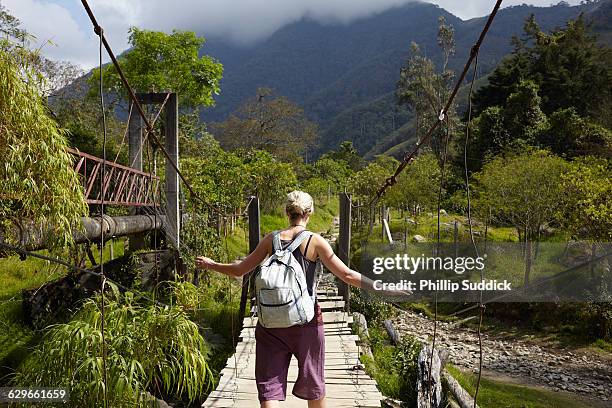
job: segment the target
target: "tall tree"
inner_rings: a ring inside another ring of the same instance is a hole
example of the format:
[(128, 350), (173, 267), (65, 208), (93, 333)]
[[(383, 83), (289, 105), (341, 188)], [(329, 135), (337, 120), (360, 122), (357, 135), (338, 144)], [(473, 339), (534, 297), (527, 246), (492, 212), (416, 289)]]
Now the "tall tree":
[(317, 125), (306, 118), (303, 109), (283, 96), (275, 96), (270, 89), (262, 88), (257, 91), (257, 96), (243, 104), (240, 108), (225, 121), (216, 126), (218, 137), (223, 147), (230, 149), (244, 148), (265, 150), (281, 161), (299, 161), (301, 156), (314, 146), (318, 137)]
[(538, 238), (542, 227), (546, 224), (555, 221), (561, 204), (559, 199), (562, 195), (561, 175), (567, 170), (567, 162), (560, 158), (543, 151), (530, 151), (525, 153), (502, 156), (498, 156), (483, 167), (482, 171), (474, 175), (476, 183), (475, 188), (477, 195), (476, 203), (483, 213), (490, 213), (496, 222), (514, 225), (521, 240), (531, 241)]
[[(455, 52), (454, 30), (451, 25), (447, 25), (444, 17), (440, 17), (437, 41), (442, 54), (442, 65), (438, 71), (433, 61), (424, 55), (416, 43), (411, 43), (411, 55), (400, 71), (400, 77), (396, 86), (396, 96), (399, 104), (405, 104), (415, 112), (416, 118), (416, 124), (415, 129), (419, 140), (431, 125), (439, 120), (440, 114), (449, 96), (455, 73), (448, 68), (449, 59)], [(443, 132), (439, 131), (431, 144), (438, 157), (442, 156), (441, 151)], [(453, 105), (446, 114), (452, 127), (455, 127), (458, 121), (455, 109)]]
[[(219, 93), (219, 83), (222, 76), (223, 68), (221, 64), (209, 56), (200, 56), (199, 53), (206, 40), (202, 37), (198, 37), (194, 32), (173, 30), (171, 34), (139, 29), (133, 26), (129, 31), (129, 42), (130, 48), (119, 59), (122, 69), (131, 85), (139, 92), (177, 92), (179, 96), (181, 105), (195, 108), (201, 106), (209, 106), (214, 104), (214, 95)], [(125, 97), (126, 93), (115, 67), (111, 64), (103, 68), (105, 88), (111, 94)], [(95, 69), (90, 80), (92, 94), (99, 92), (97, 86), (100, 75), (99, 69)]]
[(542, 102), (542, 110), (548, 115), (560, 109), (574, 107), (578, 115), (589, 117), (610, 128), (610, 115), (608, 114), (612, 99), (612, 53), (609, 47), (597, 43), (597, 38), (590, 33), (590, 29), (583, 16), (568, 22), (565, 28), (554, 30), (550, 33), (542, 32), (533, 15), (524, 22), (524, 37), (513, 37), (514, 51), (490, 76), (488, 85), (478, 90), (474, 97), (474, 106), (476, 115), (492, 106), (501, 106), (514, 90), (521, 79), (532, 79), (538, 86)]

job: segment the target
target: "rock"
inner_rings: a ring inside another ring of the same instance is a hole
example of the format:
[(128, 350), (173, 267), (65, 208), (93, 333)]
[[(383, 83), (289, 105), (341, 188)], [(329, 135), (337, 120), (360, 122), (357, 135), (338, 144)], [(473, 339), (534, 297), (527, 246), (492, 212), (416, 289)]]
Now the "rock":
[(412, 237), (412, 241), (418, 243), (426, 242), (426, 238), (422, 236), (417, 234)]

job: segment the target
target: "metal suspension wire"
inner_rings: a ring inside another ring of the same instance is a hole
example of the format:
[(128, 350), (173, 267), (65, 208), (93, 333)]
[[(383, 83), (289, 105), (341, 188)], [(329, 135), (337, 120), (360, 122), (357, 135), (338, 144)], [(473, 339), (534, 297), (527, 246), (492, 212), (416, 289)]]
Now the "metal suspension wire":
[[(446, 121), (446, 136), (444, 142), (444, 148), (442, 154), (440, 180), (437, 201), (437, 243), (436, 256), (440, 256), (441, 248), (441, 232), (440, 223), (442, 194), (445, 182), (446, 163), (448, 154), (448, 146), (451, 133), (451, 127), (449, 118), (447, 116)], [(429, 360), (428, 390), (429, 402), (432, 407), (433, 405), (432, 397), (433, 399), (431, 379), (432, 373), (431, 367), (432, 367), (435, 350), (437, 332), (438, 314), (438, 292), (437, 287), (434, 293), (434, 326), (432, 340), (432, 345)], [(437, 280), (437, 270), (436, 268), (434, 280)]]
[(413, 149), (405, 154), (402, 162), (397, 168), (394, 174), (390, 177), (386, 179), (383, 185), (372, 199), (370, 204), (373, 204), (382, 197), (387, 188), (395, 184), (399, 175), (412, 161), (420, 149), (422, 145), (427, 143), (444, 120), (462, 84), (466, 77), (470, 67), (475, 59), (486, 36), (501, 6), (503, 0), (497, 0), (495, 5), (479, 37), (473, 47), (471, 48), (470, 55), (444, 107), (440, 113), (437, 121), (432, 125), (424, 136), (415, 146)]
[[(464, 147), (464, 163), (466, 190), (467, 206), (468, 222), (470, 239), (474, 249), (477, 259), (479, 256), (479, 252), (474, 238), (471, 209), (471, 201), (469, 175), (468, 162), (468, 147), (473, 109), (473, 103), (472, 99), (473, 93), (473, 89), (477, 74), (478, 64), (478, 52), (476, 52), (472, 80), (470, 85), (468, 99), (468, 118), (466, 126), (466, 133)], [(483, 292), (481, 288), (479, 295), (479, 315), (478, 334), (479, 356), (479, 367), (474, 397), (474, 404), (473, 408), (477, 407), (477, 399), (480, 388), (482, 373), (483, 352), (482, 345), (482, 325), (485, 308), (483, 301)], [(479, 274), (482, 282), (484, 279), (484, 271), (482, 269)], [(485, 234), (485, 240), (487, 239)]]
[(101, 285), (101, 331), (102, 349), (104, 392), (103, 396), (104, 400), (104, 407), (108, 408), (108, 386), (106, 341), (105, 330), (105, 293), (106, 278), (104, 272), (104, 249), (105, 245), (104, 228), (104, 211), (106, 187), (106, 168), (107, 128), (103, 88), (102, 59), (103, 55), (102, 50), (102, 35), (100, 35), (99, 52), (99, 60), (100, 78), (99, 82), (100, 92), (100, 105), (102, 117), (103, 137), (103, 153), (100, 184), (100, 211), (101, 215), (100, 220), (100, 263)]

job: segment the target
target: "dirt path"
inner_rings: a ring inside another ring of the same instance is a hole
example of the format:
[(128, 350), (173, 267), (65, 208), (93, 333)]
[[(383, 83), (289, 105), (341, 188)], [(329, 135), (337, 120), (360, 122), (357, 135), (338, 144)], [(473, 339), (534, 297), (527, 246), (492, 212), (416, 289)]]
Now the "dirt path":
[[(592, 406), (612, 407), (612, 357), (573, 350), (568, 350), (540, 344), (526, 340), (498, 335), (489, 335), (485, 333), (483, 337), (483, 375), (489, 373), (512, 378), (520, 384), (542, 386), (555, 391), (568, 392), (579, 395), (584, 398), (602, 401)], [(437, 337), (436, 344), (449, 350), (451, 362), (457, 367), (467, 370), (477, 370), (479, 360), (478, 336), (475, 330), (445, 322), (438, 322)], [(411, 312), (404, 312), (392, 322), (401, 333), (409, 333), (421, 340), (430, 342), (433, 331), (433, 321), (419, 313)]]

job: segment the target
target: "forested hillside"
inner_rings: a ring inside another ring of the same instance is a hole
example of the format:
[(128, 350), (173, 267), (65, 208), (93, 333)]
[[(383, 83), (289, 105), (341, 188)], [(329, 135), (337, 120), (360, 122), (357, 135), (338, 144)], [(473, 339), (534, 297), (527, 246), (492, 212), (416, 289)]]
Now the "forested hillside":
[[(408, 56), (411, 42), (417, 42), (425, 54), (439, 64), (441, 58), (436, 42), (439, 16), (443, 16), (455, 29), (457, 52), (449, 61), (449, 67), (456, 70), (462, 65), (484, 22), (484, 17), (463, 21), (437, 6), (427, 3), (411, 3), (347, 25), (335, 24), (326, 25), (310, 20), (302, 20), (282, 28), (265, 41), (246, 47), (238, 47), (210, 37), (205, 47), (206, 53), (219, 59), (224, 65), (224, 77), (221, 84), (222, 93), (217, 98), (216, 107), (207, 109), (203, 114), (206, 121), (222, 121), (259, 87), (271, 88), (303, 107), (308, 117), (319, 124), (322, 133), (318, 151), (323, 152), (336, 147), (343, 140), (352, 140), (359, 153), (366, 154), (378, 143), (373, 153), (379, 153), (394, 145), (394, 139), (405, 139), (406, 132), (388, 136), (408, 122), (412, 115), (401, 109), (396, 112), (394, 92), (400, 69)], [(564, 24), (568, 20), (576, 17), (582, 12), (592, 12), (596, 5), (575, 6), (559, 5), (546, 8), (525, 5), (507, 8), (501, 11), (480, 53), (480, 76), (490, 72), (512, 48), (510, 37), (521, 34), (524, 20), (533, 13), (544, 32)], [(599, 21), (607, 21), (609, 2), (602, 2), (596, 15)], [(600, 23), (600, 31), (605, 29), (605, 23)]]

